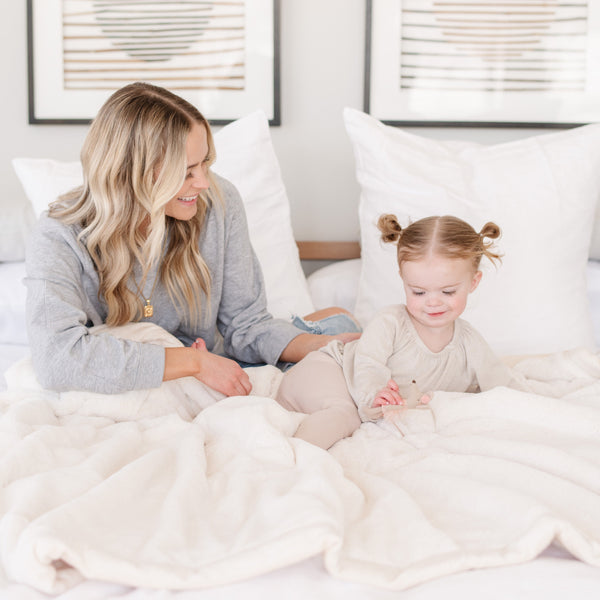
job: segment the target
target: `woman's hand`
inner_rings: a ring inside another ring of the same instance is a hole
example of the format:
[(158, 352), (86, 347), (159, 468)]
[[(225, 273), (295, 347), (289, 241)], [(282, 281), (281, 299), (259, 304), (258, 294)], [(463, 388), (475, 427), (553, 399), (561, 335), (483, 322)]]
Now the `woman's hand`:
[(240, 395), (248, 395), (252, 388), (248, 375), (243, 370), (235, 361), (212, 353), (207, 350), (204, 340), (198, 338), (191, 347), (201, 353), (200, 370), (193, 375), (208, 386), (229, 396)]
[(208, 351), (203, 340), (199, 339), (189, 348), (165, 348), (165, 370), (163, 378), (165, 381), (187, 376), (193, 376), (209, 387), (228, 396), (248, 395), (252, 388), (249, 377), (236, 362)]
[(399, 388), (394, 380), (390, 379), (385, 387), (377, 392), (375, 397), (371, 405), (373, 407), (378, 407), (386, 405), (404, 405), (404, 401), (398, 392)]

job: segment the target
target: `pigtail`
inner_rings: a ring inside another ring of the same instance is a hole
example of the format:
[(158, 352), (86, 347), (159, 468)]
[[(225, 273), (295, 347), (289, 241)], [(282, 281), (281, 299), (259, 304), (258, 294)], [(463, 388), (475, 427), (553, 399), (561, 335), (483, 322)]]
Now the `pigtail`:
[(482, 228), (479, 233), (482, 239), (484, 238), (497, 239), (500, 237), (501, 233), (499, 226), (492, 222), (487, 222)]
[(490, 240), (495, 240), (501, 237), (501, 231), (499, 226), (492, 222), (487, 222), (482, 228), (479, 233), (479, 235), (481, 242), (482, 252), (481, 250), (482, 255), (487, 257), (493, 264), (496, 261), (501, 261), (501, 255), (498, 253), (493, 251), (492, 249), (494, 245), (492, 241), (486, 241), (486, 237)]
[(395, 216), (391, 214), (384, 214), (379, 217), (377, 226), (381, 233), (381, 238), (383, 242), (390, 243), (398, 242), (402, 233), (402, 228)]

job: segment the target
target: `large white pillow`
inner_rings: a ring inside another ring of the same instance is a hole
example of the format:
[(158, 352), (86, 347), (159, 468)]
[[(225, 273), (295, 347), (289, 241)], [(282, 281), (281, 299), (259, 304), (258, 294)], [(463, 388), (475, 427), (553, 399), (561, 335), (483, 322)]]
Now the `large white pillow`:
[(34, 221), (33, 212), (28, 202), (20, 202), (7, 194), (4, 199), (4, 201), (0, 201), (0, 263), (6, 261), (23, 261), (25, 254), (25, 241), (28, 236)]
[(42, 212), (48, 208), (49, 203), (54, 201), (61, 195), (82, 184), (83, 178), (81, 165), (78, 161), (66, 162), (43, 158), (13, 158), (12, 163), (13, 167), (28, 199), (32, 205), (37, 218)]
[(25, 264), (22, 260), (13, 262), (0, 262), (0, 344), (27, 345), (26, 321), (25, 312), (26, 290), (23, 280), (25, 276)]
[(341, 260), (319, 268), (308, 276), (307, 281), (312, 300), (317, 310), (333, 306), (341, 307), (353, 313), (355, 307), (361, 270), (361, 258), (357, 259)]
[(464, 317), (476, 327), (499, 354), (545, 353), (580, 346), (593, 347), (593, 331), (586, 288), (586, 266), (596, 207), (600, 191), (600, 125), (591, 125), (491, 146), (467, 142), (436, 141), (388, 126), (357, 110), (345, 109), (345, 125), (354, 150), (357, 178), (361, 188), (359, 215), (361, 231), (362, 265), (356, 309), (356, 317), (365, 324), (381, 306), (404, 302), (405, 298), (398, 272), (394, 244), (382, 244), (376, 225), (379, 214), (395, 213), (403, 225), (429, 215), (453, 214), (466, 220), (479, 230), (486, 221), (494, 221), (501, 227), (503, 234), (498, 246), (504, 256), (501, 266), (496, 269), (482, 259), (483, 281), (471, 297)]
[[(230, 180), (239, 190), (245, 205), (251, 241), (262, 267), (265, 283), (269, 311), (276, 317), (287, 318), (296, 314), (302, 316), (314, 310), (292, 232), (289, 204), (277, 159), (272, 145), (267, 117), (262, 111), (257, 111), (225, 126), (214, 135), (217, 154), (217, 161), (214, 167), (215, 172)], [(62, 162), (49, 159), (16, 158), (11, 162), (37, 216), (61, 194), (81, 184), (82, 178), (80, 162)]]

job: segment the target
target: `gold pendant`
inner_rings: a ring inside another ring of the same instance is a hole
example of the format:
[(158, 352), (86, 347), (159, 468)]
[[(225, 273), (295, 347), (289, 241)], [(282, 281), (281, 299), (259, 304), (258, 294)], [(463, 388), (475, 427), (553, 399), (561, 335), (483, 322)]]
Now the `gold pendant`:
[(143, 314), (144, 318), (148, 318), (153, 316), (153, 307), (149, 300), (146, 300), (146, 304), (143, 308)]

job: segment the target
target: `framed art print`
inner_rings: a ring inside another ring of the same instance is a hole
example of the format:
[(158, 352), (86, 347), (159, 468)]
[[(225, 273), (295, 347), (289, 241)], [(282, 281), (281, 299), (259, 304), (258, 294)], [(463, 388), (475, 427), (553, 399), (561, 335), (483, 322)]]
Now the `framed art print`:
[(145, 81), (167, 88), (193, 103), (212, 124), (225, 124), (257, 109), (263, 109), (272, 125), (280, 125), (279, 38), (279, 0), (165, 0), (161, 2), (150, 0), (27, 0), (29, 92), (29, 123), (88, 123), (111, 93), (130, 82)]
[(365, 80), (365, 111), (388, 124), (441, 126), (566, 127), (600, 121), (600, 0), (460, 0), (367, 0)]

